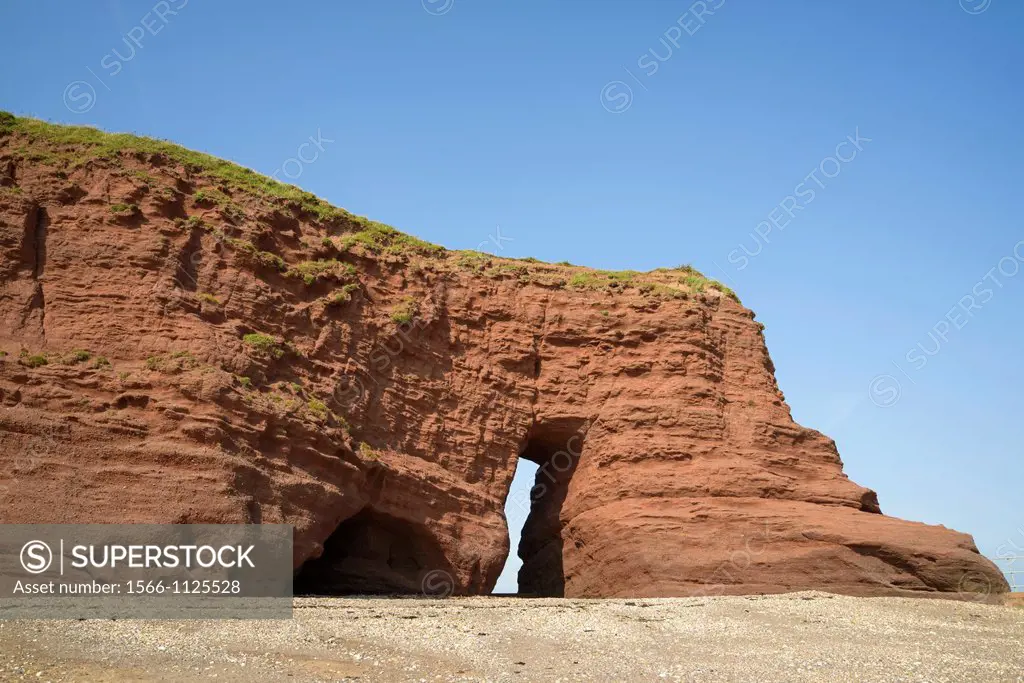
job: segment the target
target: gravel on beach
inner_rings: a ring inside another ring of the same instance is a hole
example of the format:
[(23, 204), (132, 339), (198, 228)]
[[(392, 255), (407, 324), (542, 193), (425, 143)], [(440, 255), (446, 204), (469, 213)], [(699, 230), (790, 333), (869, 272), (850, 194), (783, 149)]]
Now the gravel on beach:
[(25, 620), (0, 622), (0, 680), (69, 681), (356, 681), (1024, 681), (1024, 609), (949, 600), (847, 597), (808, 592), (770, 596), (587, 600), (485, 597), (444, 599), (296, 598), (293, 619), (176, 621), (142, 620)]

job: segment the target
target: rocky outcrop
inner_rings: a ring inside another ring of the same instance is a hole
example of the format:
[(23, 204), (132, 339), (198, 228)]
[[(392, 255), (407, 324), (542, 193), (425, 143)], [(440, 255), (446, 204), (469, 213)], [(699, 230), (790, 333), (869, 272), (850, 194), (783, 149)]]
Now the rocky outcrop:
[(154, 141), (8, 119), (0, 137), (0, 341), (0, 489), (0, 522), (281, 522), (295, 525), (297, 588), (320, 592), (420, 592), (427, 577), (450, 577), (447, 588), (466, 595), (490, 592), (509, 552), (504, 505), (518, 457), (541, 464), (521, 545), (523, 591), (566, 596), (656, 596), (821, 589), (853, 594), (980, 595), (1008, 590), (1004, 578), (963, 533), (883, 516), (873, 492), (847, 480), (833, 440), (794, 423), (775, 380), (760, 324), (727, 290), (687, 268), (622, 274), (446, 251), (326, 205), (315, 198), (220, 161)]

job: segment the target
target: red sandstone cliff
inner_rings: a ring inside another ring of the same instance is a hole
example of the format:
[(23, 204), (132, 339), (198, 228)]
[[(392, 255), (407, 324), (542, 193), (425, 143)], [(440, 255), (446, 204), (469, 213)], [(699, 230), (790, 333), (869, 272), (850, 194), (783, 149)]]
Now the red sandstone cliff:
[(854, 594), (999, 593), (1009, 588), (967, 535), (881, 515), (874, 493), (846, 479), (833, 440), (794, 423), (775, 380), (759, 322), (728, 293), (690, 270), (616, 273), (443, 251), (227, 164), (162, 143), (0, 117), (0, 350), (0, 522), (279, 522), (295, 524), (298, 586), (315, 591), (418, 592), (432, 570), (448, 572), (458, 593), (489, 593), (509, 551), (503, 506), (519, 456), (542, 463), (521, 548), (524, 591), (572, 596), (656, 596), (821, 589)]

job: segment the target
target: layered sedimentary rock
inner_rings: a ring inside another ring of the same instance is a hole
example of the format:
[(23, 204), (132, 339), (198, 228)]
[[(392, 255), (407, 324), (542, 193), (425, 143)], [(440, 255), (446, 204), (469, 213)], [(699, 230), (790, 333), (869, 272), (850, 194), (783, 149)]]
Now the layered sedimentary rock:
[(981, 595), (1007, 591), (1005, 580), (965, 534), (881, 515), (875, 493), (848, 480), (832, 439), (795, 424), (775, 380), (760, 324), (729, 292), (688, 269), (617, 273), (444, 251), (226, 164), (160, 143), (8, 119), (0, 129), (0, 351), (0, 522), (293, 523), (297, 588), (317, 592), (490, 592), (509, 552), (504, 506), (518, 457), (541, 463), (521, 547), (523, 590), (534, 594), (601, 597), (773, 592), (814, 588), (854, 594)]

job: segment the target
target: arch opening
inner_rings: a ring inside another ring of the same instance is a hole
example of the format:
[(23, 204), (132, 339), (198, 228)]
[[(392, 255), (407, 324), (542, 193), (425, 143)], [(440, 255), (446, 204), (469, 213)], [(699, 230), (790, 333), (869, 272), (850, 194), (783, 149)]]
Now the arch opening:
[(544, 597), (564, 597), (566, 580), (563, 564), (563, 530), (562, 509), (583, 448), (583, 424), (581, 420), (561, 420), (533, 426), (520, 457), (538, 465), (529, 497), (529, 513), (523, 526), (518, 551), (522, 564), (518, 574), (518, 594)]
[(506, 499), (504, 510), (510, 541), (509, 545), (510, 551), (506, 557), (504, 566), (492, 592), (496, 594), (515, 594), (519, 593), (518, 574), (522, 564), (517, 552), (521, 539), (521, 533), (531, 508), (530, 492), (534, 485), (538, 464), (520, 456), (516, 463), (516, 469)]

